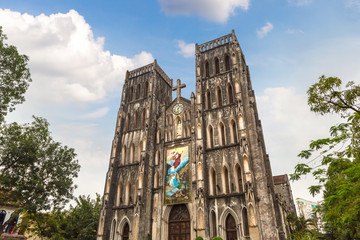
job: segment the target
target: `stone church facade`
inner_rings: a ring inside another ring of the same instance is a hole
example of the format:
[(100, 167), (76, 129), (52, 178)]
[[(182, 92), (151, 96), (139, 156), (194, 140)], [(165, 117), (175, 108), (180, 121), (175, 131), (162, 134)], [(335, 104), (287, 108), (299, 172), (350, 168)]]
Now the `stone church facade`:
[[(181, 96), (181, 88), (185, 87), (180, 80), (172, 81), (156, 62), (128, 72), (125, 79), (112, 147), (110, 162), (107, 174), (98, 231), (98, 240), (148, 240), (194, 240), (198, 235), (207, 240), (220, 235), (224, 240), (247, 239), (285, 239), (287, 235), (285, 215), (290, 211), (275, 192), (269, 157), (266, 152), (261, 123), (258, 116), (254, 92), (251, 85), (249, 70), (234, 32), (201, 45), (196, 44), (196, 93), (191, 93), (191, 99), (186, 99)], [(173, 101), (172, 91), (176, 91), (176, 97)]]

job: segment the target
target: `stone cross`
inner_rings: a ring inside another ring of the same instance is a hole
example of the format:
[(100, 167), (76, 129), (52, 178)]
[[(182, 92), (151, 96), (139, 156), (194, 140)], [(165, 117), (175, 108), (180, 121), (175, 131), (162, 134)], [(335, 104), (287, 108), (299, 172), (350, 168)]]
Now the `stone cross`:
[(176, 89), (177, 93), (177, 98), (180, 98), (181, 96), (181, 88), (185, 88), (186, 86), (185, 84), (181, 84), (181, 80), (179, 79), (177, 79), (177, 86), (172, 88), (173, 91), (175, 91)]

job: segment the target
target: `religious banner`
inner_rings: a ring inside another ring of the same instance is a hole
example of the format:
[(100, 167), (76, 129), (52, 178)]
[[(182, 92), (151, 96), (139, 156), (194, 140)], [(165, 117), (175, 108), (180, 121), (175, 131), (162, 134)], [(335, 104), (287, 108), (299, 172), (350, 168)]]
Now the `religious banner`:
[(165, 204), (169, 204), (187, 202), (191, 200), (191, 173), (190, 150), (190, 145), (185, 145), (172, 148), (166, 148), (165, 169), (165, 185), (165, 196), (164, 198)]

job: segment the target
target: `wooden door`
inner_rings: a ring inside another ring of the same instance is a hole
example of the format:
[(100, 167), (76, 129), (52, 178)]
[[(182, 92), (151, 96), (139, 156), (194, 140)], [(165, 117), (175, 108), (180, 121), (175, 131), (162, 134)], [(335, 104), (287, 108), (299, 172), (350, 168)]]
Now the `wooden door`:
[(168, 231), (169, 235), (168, 240), (190, 240), (190, 216), (187, 207), (183, 204), (179, 205), (174, 205), (170, 213), (169, 220), (169, 227)]
[(237, 240), (237, 233), (235, 220), (231, 214), (229, 214), (226, 219), (226, 240)]

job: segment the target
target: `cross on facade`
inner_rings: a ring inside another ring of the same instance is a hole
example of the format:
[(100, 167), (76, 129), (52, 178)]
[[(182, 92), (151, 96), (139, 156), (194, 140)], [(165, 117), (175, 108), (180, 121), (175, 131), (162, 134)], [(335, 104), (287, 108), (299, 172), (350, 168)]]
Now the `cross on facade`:
[(185, 88), (186, 86), (185, 84), (181, 84), (181, 80), (179, 79), (177, 79), (177, 86), (172, 88), (173, 91), (175, 91), (176, 89), (177, 93), (177, 98), (180, 98), (181, 96), (181, 88)]

